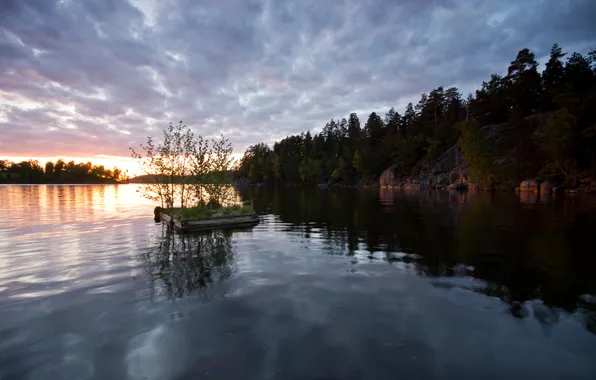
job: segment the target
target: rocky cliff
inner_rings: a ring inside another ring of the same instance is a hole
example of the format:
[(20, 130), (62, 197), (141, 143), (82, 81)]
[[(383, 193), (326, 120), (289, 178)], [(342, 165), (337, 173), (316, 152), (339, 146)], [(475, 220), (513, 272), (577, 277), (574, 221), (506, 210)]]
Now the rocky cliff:
[[(456, 189), (468, 187), (469, 183), (469, 171), (461, 150), (456, 143), (435, 159), (422, 159), (417, 166), (421, 168), (417, 175), (408, 177), (402, 175), (398, 170), (397, 165), (391, 166), (381, 174), (379, 181), (380, 186), (398, 187), (405, 188), (449, 188)], [(494, 143), (498, 139), (500, 127), (499, 125), (489, 125), (482, 128), (486, 133), (487, 139), (491, 139)], [(478, 186), (472, 185), (474, 189)]]
[[(470, 183), (468, 166), (458, 145), (454, 144), (436, 159), (423, 159), (417, 165), (420, 169), (417, 175), (407, 177), (399, 172), (398, 166), (394, 165), (383, 171), (379, 179), (380, 186), (410, 189), (456, 189), (480, 190), (480, 185)], [(585, 173), (576, 178), (573, 185), (565, 187), (561, 181), (553, 182), (543, 178), (533, 178), (527, 179), (516, 185), (515, 183), (497, 184), (491, 186), (490, 190), (518, 190), (522, 192), (541, 193), (552, 193), (559, 194), (564, 192), (573, 194), (577, 193), (596, 194), (596, 174)], [(488, 138), (498, 140), (498, 126), (486, 126)], [(497, 163), (501, 165), (506, 162), (506, 158), (500, 158)]]
[(450, 186), (455, 187), (463, 186), (468, 183), (468, 169), (460, 149), (457, 144), (448, 149), (436, 159), (424, 160), (419, 163), (420, 171), (417, 175), (405, 178), (397, 171), (397, 165), (393, 165), (382, 173), (380, 177), (380, 185), (385, 186), (411, 188), (442, 188)]

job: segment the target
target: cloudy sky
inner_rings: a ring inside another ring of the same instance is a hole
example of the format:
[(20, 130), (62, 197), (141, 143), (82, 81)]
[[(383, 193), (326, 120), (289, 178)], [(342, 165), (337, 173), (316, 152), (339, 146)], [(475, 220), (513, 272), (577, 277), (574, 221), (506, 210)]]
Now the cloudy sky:
[(362, 120), (373, 110), (383, 113), (393, 105), (400, 112), (408, 101), (416, 102), (421, 94), (439, 86), (457, 86), (465, 93), (475, 90), (492, 73), (503, 73), (520, 48), (527, 47), (543, 58), (556, 41), (567, 51), (585, 52), (596, 47), (596, 0), (206, 0), (0, 0), (0, 157), (110, 157), (129, 156), (128, 146), (136, 146), (148, 135), (154, 135), (170, 121), (182, 120), (203, 136), (226, 134), (234, 144), (236, 151), (242, 153), (248, 145), (263, 141), (269, 143), (293, 133), (321, 128), (327, 120), (358, 112)]

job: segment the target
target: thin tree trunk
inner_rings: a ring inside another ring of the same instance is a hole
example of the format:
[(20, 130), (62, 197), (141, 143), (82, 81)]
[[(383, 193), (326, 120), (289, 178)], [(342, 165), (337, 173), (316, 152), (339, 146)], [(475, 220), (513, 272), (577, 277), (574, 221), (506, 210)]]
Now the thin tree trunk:
[(186, 162), (186, 156), (185, 156), (183, 161), (181, 177), (182, 181), (181, 186), (181, 198), (180, 205), (181, 203), (181, 208), (184, 208), (185, 200), (185, 178), (186, 170), (185, 172)]
[(174, 206), (174, 193), (175, 189), (174, 184), (175, 186), (174, 179), (174, 174), (172, 170), (170, 178), (170, 202), (172, 209)]

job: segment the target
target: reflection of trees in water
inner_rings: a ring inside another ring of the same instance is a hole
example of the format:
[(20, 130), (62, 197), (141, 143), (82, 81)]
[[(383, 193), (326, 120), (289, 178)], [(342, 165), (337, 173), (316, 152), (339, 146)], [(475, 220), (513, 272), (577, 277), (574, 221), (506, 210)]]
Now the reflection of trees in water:
[(587, 293), (596, 294), (596, 284), (593, 274), (596, 263), (596, 258), (591, 254), (592, 244), (589, 237), (595, 226), (595, 219), (578, 208), (563, 203), (554, 203), (532, 208), (520, 208), (516, 202), (495, 202), (489, 198), (482, 198), (470, 203), (458, 227), (458, 240), (457, 259), (475, 267), (474, 276), (487, 281), (489, 285), (480, 292), (498, 297), (509, 304), (512, 314), (517, 317), (525, 317), (527, 313), (524, 302), (534, 300), (541, 300), (546, 309), (533, 307), (533, 314), (544, 326), (558, 322), (561, 312), (585, 314), (587, 326), (594, 315), (589, 304), (582, 301), (582, 295)]
[[(152, 282), (162, 281), (164, 291), (168, 298), (180, 298), (198, 292), (203, 296), (209, 298), (212, 293), (205, 290), (217, 284), (221, 285), (221, 281), (229, 278), (235, 271), (234, 255), (232, 249), (232, 231), (214, 231), (192, 234), (177, 234), (164, 227), (162, 234), (157, 243), (148, 249), (145, 255)], [(151, 287), (155, 291), (155, 284)]]
[(417, 192), (404, 196), (404, 192), (358, 190), (354, 189), (323, 190), (250, 188), (241, 191), (242, 200), (252, 200), (257, 212), (278, 214), (282, 221), (293, 225), (292, 229), (310, 239), (313, 228), (322, 229), (316, 236), (337, 248), (329, 252), (349, 254), (364, 248), (374, 255), (378, 251), (384, 252), (384, 258), (388, 263), (403, 262), (413, 266), (420, 275), (443, 278), (469, 276), (482, 280), (483, 286), (469, 289), (478, 293), (499, 298), (508, 304), (512, 315), (523, 318), (531, 313), (542, 325), (549, 325), (559, 321), (561, 313), (583, 313), (586, 329), (596, 333), (596, 302), (581, 297), (586, 294), (596, 294), (596, 258), (593, 254), (593, 233), (596, 229), (596, 215), (581, 208), (581, 203), (560, 201), (542, 204), (524, 205), (512, 194), (504, 194), (432, 192), (428, 194)]
[(591, 303), (582, 298), (582, 302), (580, 303), (581, 311), (584, 315), (585, 326), (587, 330), (596, 335), (596, 303), (593, 299)]

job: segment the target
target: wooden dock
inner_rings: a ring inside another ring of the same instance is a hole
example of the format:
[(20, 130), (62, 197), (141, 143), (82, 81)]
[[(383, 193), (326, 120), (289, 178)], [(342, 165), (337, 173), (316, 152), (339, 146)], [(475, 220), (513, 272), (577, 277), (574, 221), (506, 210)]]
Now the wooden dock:
[(180, 220), (163, 212), (160, 214), (161, 220), (171, 225), (176, 230), (180, 232), (192, 232), (219, 229), (235, 228), (252, 226), (258, 224), (260, 220), (257, 214), (240, 215), (222, 216), (218, 216), (201, 219), (187, 220)]

